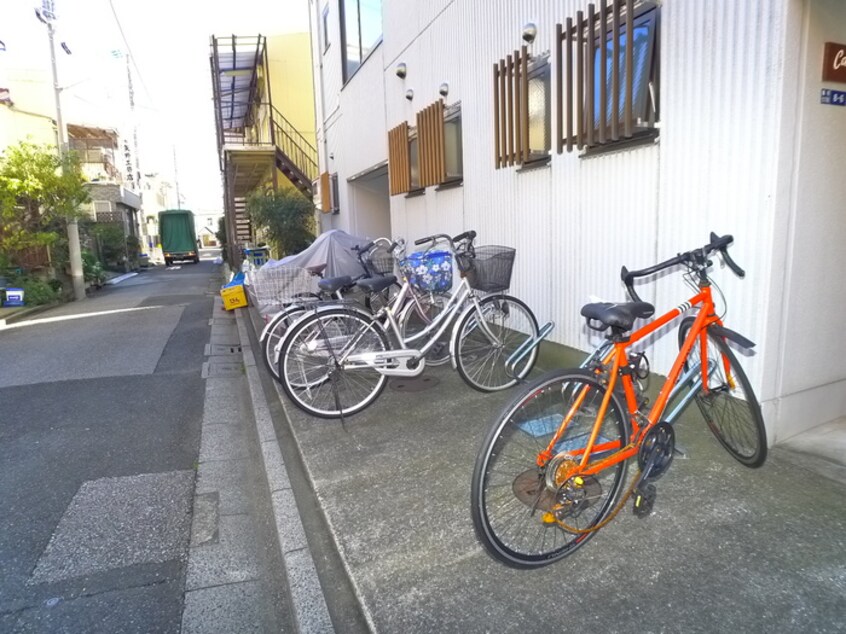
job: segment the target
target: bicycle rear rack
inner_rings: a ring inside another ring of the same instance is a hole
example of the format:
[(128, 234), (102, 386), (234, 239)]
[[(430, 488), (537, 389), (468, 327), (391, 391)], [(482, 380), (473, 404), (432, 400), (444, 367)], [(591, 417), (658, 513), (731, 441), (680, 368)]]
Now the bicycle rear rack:
[(540, 344), (553, 329), (555, 325), (554, 321), (550, 321), (539, 329), (537, 336), (522, 343), (509, 357), (505, 363), (505, 372), (511, 379), (515, 378), (516, 366)]

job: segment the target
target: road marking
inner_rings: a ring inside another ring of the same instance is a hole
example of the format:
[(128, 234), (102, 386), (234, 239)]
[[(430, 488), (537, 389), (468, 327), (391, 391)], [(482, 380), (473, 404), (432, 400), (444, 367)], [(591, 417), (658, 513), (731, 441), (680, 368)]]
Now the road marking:
[(6, 330), (28, 326), (71, 320), (115, 314), (123, 313), (142, 310), (147, 310), (155, 308), (160, 308), (163, 306), (148, 306), (146, 307), (138, 307), (94, 312), (37, 319), (11, 324), (0, 324), (0, 330)]
[(179, 270), (181, 269), (181, 265), (177, 265), (175, 266), (171, 266), (166, 268), (166, 270), (171, 271), (175, 270)]

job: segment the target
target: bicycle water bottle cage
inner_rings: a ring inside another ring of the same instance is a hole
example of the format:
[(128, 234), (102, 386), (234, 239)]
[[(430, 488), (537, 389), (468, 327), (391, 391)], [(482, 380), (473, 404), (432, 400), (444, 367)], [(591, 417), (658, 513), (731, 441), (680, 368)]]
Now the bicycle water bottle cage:
[(381, 276), (383, 277), (365, 278), (357, 281), (356, 284), (361, 288), (368, 292), (378, 292), (387, 288), (396, 282), (396, 276), (394, 275)]
[(654, 313), (654, 305), (645, 302), (611, 303), (603, 302), (601, 303), (592, 303), (584, 305), (581, 310), (581, 315), (586, 318), (587, 324), (592, 330), (603, 331), (611, 327), (613, 336), (619, 336), (631, 330), (636, 319), (651, 317)]
[(325, 278), (318, 281), (318, 287), (325, 292), (329, 293), (333, 293), (339, 290), (353, 285), (352, 277), (347, 275), (331, 278)]

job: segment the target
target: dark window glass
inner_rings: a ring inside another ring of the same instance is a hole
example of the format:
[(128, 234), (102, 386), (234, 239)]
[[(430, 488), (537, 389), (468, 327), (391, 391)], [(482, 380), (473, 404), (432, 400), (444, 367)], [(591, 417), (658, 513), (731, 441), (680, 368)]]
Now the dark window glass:
[(336, 173), (331, 175), (330, 179), (331, 195), (331, 205), (330, 207), (333, 213), (338, 213), (340, 208), (339, 189), (339, 183), (338, 174)]
[(343, 81), (347, 81), (381, 40), (382, 36), (381, 9), (381, 0), (343, 0), (342, 7), (343, 63)]
[[(649, 84), (652, 79), (652, 73), (657, 11), (652, 10), (636, 18), (633, 25), (633, 70), (632, 77), (633, 87), (632, 110), (634, 118), (647, 121), (649, 111)], [(600, 84), (601, 80), (600, 57), (600, 48), (597, 44), (594, 50), (595, 63), (594, 86), (594, 127), (598, 129), (600, 118), (604, 111), (606, 123), (610, 124), (612, 115), (616, 114), (617, 120), (622, 122), (625, 102), (626, 70), (625, 65), (625, 49), (629, 44), (628, 35), (623, 28), (619, 38), (619, 56), (616, 62), (618, 68), (620, 91), (618, 103), (613, 105), (612, 82), (612, 70), (615, 63), (613, 56), (613, 38), (611, 33), (607, 34), (605, 43), (606, 51), (606, 92), (607, 106), (600, 103)]]

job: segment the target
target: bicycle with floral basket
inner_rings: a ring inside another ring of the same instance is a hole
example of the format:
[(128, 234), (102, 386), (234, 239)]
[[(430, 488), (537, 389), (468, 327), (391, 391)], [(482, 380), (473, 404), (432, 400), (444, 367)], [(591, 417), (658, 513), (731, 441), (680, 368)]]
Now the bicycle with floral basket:
[[(537, 357), (537, 346), (553, 325), (548, 324), (539, 330), (536, 316), (523, 301), (503, 292), (509, 288), (515, 252), (512, 248), (496, 246), (474, 247), (475, 231), (469, 231), (454, 237), (440, 234), (416, 240), (415, 245), (430, 245), (427, 251), (404, 256), (404, 242), (395, 243), (392, 250), (399, 261), (403, 279), (401, 290), (390, 304), (373, 314), (353, 305), (319, 306), (290, 327), (280, 349), (279, 374), (287, 396), (300, 408), (317, 417), (338, 418), (362, 411), (377, 399), (390, 377), (415, 377), (424, 372), (428, 355), (450, 330), (448, 349), (453, 366), (468, 385), (484, 392), (504, 389), (514, 385), (529, 374)], [(445, 304), (427, 325), (412, 334), (404, 333), (402, 308), (406, 297), (413, 290), (427, 292), (443, 291), (452, 287)], [(365, 291), (377, 292), (397, 279), (392, 276), (357, 281)], [(453, 260), (461, 276), (460, 284), (452, 285)], [(444, 250), (435, 250), (435, 245), (444, 245)]]

